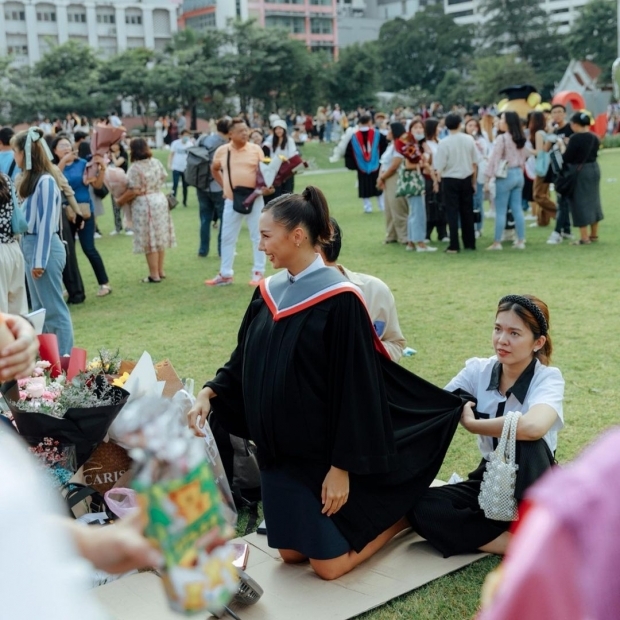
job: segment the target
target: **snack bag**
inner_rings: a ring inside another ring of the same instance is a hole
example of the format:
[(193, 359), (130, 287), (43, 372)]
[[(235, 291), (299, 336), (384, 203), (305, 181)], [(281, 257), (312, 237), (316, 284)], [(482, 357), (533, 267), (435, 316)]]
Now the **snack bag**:
[(128, 405), (119, 430), (123, 443), (130, 447), (130, 455), (137, 464), (136, 474), (131, 486), (136, 492), (145, 522), (144, 534), (162, 553), (165, 565), (162, 574), (165, 589), (172, 609), (179, 612), (196, 612), (205, 610), (218, 615), (239, 589), (239, 575), (233, 565), (234, 550), (223, 543), (234, 533), (227, 521), (222, 496), (207, 458), (203, 440), (196, 437), (183, 423), (183, 409), (188, 405), (180, 393), (172, 401), (159, 398), (139, 398)]

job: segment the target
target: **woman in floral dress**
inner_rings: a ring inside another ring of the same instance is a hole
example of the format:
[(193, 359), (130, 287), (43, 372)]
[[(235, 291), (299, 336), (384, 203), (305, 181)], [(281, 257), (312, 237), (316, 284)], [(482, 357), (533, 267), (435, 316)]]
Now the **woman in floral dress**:
[(134, 253), (145, 253), (150, 274), (141, 281), (147, 283), (158, 283), (165, 278), (164, 263), (166, 249), (176, 246), (176, 241), (174, 227), (170, 214), (167, 200), (162, 190), (168, 174), (160, 161), (152, 157), (152, 152), (143, 138), (134, 138), (130, 144), (130, 156), (132, 164), (128, 172), (128, 188), (134, 197), (131, 204), (134, 231), (133, 248)]

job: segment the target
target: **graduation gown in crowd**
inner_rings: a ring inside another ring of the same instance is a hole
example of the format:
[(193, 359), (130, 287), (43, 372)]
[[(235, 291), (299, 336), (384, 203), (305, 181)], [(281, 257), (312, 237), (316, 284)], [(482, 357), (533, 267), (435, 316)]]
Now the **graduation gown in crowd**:
[(358, 176), (358, 195), (361, 199), (381, 195), (382, 191), (376, 188), (380, 166), (380, 157), (385, 151), (388, 145), (386, 137), (373, 127), (363, 130), (358, 130), (352, 135), (345, 152), (345, 166), (351, 170), (357, 170)]
[[(463, 400), (427, 382), (392, 362), (376, 335), (359, 290), (334, 268), (322, 267), (293, 282), (285, 269), (260, 283), (247, 310), (238, 335), (238, 344), (230, 359), (207, 384), (218, 396), (212, 400), (213, 414), (229, 432), (255, 441), (262, 472), (285, 471), (288, 479), (308, 490), (320, 502), (322, 483), (331, 466), (349, 471), (350, 491), (348, 502), (330, 519), (356, 552), (404, 516), (437, 475), (460, 418)], [(295, 501), (291, 501), (282, 523), (275, 523), (267, 516), (268, 533), (275, 527), (295, 527)], [(311, 513), (325, 519), (319, 504)], [(308, 547), (297, 545), (289, 548), (300, 550)], [(298, 518), (307, 518), (307, 509)]]

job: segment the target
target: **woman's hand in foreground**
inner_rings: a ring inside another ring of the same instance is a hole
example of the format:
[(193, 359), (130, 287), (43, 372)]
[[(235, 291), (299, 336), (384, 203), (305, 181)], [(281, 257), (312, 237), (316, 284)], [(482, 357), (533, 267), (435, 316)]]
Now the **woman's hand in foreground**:
[(470, 401), (464, 405), (461, 416), (460, 421), (461, 425), (467, 430), (470, 431), (469, 425), (476, 420), (473, 408), (475, 405), (475, 403)]
[(158, 567), (162, 565), (162, 555), (142, 536), (142, 522), (140, 512), (136, 513), (112, 525), (104, 527), (87, 527), (74, 523), (70, 523), (75, 541), (81, 555), (88, 560), (97, 568), (106, 572), (119, 574), (135, 569), (151, 567)]
[(322, 487), (322, 503), (323, 505), (322, 514), (327, 514), (328, 517), (338, 512), (347, 501), (349, 494), (349, 475), (347, 471), (332, 466), (324, 480)]
[(200, 391), (198, 394), (194, 405), (188, 413), (188, 425), (190, 429), (194, 431), (195, 435), (201, 437), (205, 434), (203, 430), (207, 420), (208, 415), (211, 409), (210, 400), (211, 397), (215, 396), (211, 388), (207, 387)]
[(13, 315), (6, 315), (5, 317), (7, 326), (15, 338), (15, 341), (4, 348), (0, 353), (0, 380), (4, 382), (14, 379), (29, 377), (34, 367), (39, 347), (39, 343), (34, 329), (30, 323), (22, 317)]

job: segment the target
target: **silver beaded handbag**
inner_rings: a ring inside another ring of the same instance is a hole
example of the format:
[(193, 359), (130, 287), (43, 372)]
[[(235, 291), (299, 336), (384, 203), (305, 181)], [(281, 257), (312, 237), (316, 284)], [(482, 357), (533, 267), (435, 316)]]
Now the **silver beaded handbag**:
[(514, 521), (518, 519), (517, 501), (514, 495), (518, 466), (515, 461), (517, 425), (522, 413), (515, 411), (509, 411), (504, 417), (504, 424), (500, 441), (495, 451), (491, 454), (481, 483), (478, 501), (487, 518), (499, 521)]

